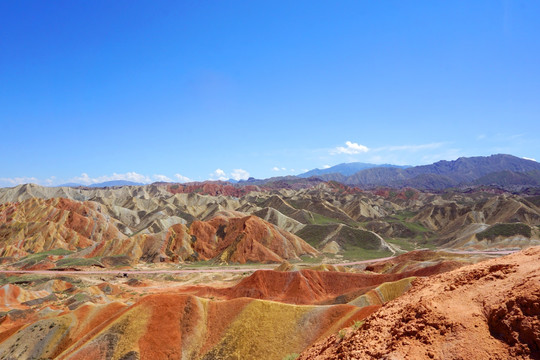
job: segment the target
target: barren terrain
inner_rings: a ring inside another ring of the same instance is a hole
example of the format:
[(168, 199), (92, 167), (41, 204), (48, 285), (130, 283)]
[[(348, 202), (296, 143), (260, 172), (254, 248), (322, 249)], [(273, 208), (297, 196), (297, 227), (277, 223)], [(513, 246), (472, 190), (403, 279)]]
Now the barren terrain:
[[(486, 191), (437, 193), (420, 192), (412, 189), (366, 191), (336, 183), (298, 183), (295, 188), (247, 186), (237, 187), (217, 182), (175, 187), (171, 184), (110, 188), (48, 188), (30, 185), (0, 190), (0, 359), (275, 359), (312, 358), (473, 358), (538, 358), (537, 287), (539, 262), (539, 241), (540, 203), (538, 197)], [(474, 343), (483, 343), (473, 355)]]

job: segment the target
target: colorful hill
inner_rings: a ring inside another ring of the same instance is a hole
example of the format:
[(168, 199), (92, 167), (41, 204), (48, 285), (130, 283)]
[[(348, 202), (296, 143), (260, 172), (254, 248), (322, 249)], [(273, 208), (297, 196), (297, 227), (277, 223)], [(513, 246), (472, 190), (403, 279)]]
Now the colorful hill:
[(388, 261), (372, 265), (371, 271), (364, 271), (357, 267), (316, 266), (322, 270), (305, 269), (297, 271), (257, 271), (250, 275), (237, 273), (227, 274), (227, 267), (220, 273), (191, 272), (175, 275), (172, 271), (154, 275), (141, 273), (124, 276), (120, 273), (86, 274), (80, 271), (66, 276), (33, 274), (0, 276), (0, 299), (4, 299), (5, 307), (0, 310), (0, 354), (6, 358), (112, 359), (156, 359), (179, 358), (212, 359), (280, 359), (301, 351), (333, 334), (342, 334), (348, 327), (358, 328), (365, 319), (387, 303), (391, 304), (407, 296), (408, 290), (426, 282), (418, 277), (435, 275), (470, 261), (477, 261), (475, 256), (422, 251), (399, 256)]
[(23, 268), (50, 268), (55, 266), (53, 262), (62, 267), (93, 265), (104, 267), (103, 258), (107, 258), (114, 264), (114, 257), (127, 257), (127, 264), (140, 261), (149, 262), (181, 262), (187, 260), (215, 260), (221, 262), (281, 262), (286, 259), (298, 259), (302, 255), (318, 255), (317, 251), (300, 238), (255, 216), (233, 217), (241, 213), (229, 212), (231, 218), (217, 216), (208, 221), (194, 221), (189, 228), (182, 223), (173, 224), (163, 230), (159, 226), (156, 233), (142, 232), (128, 236), (118, 229), (126, 227), (103, 205), (92, 201), (81, 202), (59, 198), (43, 200), (34, 198), (15, 203), (5, 203), (0, 205), (0, 257), (25, 258), (13, 265)]
[(512, 255), (471, 265), (449, 272), (416, 281), (406, 295), (388, 303), (367, 319), (361, 327), (344, 332), (341, 336), (333, 336), (303, 352), (299, 359), (333, 359), (337, 357), (360, 359), (459, 359), (539, 359), (540, 352), (540, 247), (534, 247)]
[[(26, 185), (0, 190), (0, 262), (19, 268), (32, 269), (54, 268), (61, 259), (60, 268), (83, 266), (133, 266), (140, 262), (147, 263), (208, 261), (225, 262), (280, 262), (285, 259), (298, 260), (302, 255), (322, 257), (325, 263), (387, 256), (421, 248), (441, 247), (459, 249), (515, 249), (540, 244), (540, 202), (533, 196), (479, 190), (438, 193), (421, 192), (413, 189), (380, 189), (366, 191), (333, 182), (325, 183), (318, 182), (312, 186), (299, 188), (251, 188), (240, 184), (212, 183), (187, 184), (179, 193), (169, 184), (104, 188), (54, 188)], [(223, 187), (247, 190), (243, 193), (220, 192)], [(505, 230), (526, 226), (531, 230), (513, 233)]]

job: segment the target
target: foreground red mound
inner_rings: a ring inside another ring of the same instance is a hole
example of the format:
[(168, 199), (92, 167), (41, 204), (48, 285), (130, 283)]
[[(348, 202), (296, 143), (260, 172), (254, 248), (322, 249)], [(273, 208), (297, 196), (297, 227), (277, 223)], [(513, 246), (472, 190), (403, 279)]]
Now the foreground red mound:
[(535, 247), (512, 255), (468, 266), (446, 273), (415, 281), (411, 290), (401, 297), (387, 304), (367, 319), (362, 327), (347, 334), (335, 335), (305, 351), (298, 359), (522, 359), (540, 359), (540, 247)]
[[(442, 262), (399, 273), (380, 274), (372, 273), (349, 273), (329, 271), (318, 271), (305, 269), (300, 271), (286, 272), (271, 270), (259, 270), (232, 287), (224, 288), (215, 288), (207, 286), (195, 286), (184, 288), (183, 291), (205, 297), (216, 296), (225, 299), (231, 299), (245, 297), (283, 302), (293, 304), (325, 304), (346, 303), (384, 283), (392, 282), (411, 277), (433, 275), (449, 270), (447, 262)], [(451, 264), (453, 269), (461, 264)]]

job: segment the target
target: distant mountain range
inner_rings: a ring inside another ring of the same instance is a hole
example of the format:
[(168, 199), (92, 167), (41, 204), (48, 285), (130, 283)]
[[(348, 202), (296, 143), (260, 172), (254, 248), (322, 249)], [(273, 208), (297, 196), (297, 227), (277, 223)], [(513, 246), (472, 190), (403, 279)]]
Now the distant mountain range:
[(340, 173), (324, 174), (316, 176), (325, 181), (334, 180), (345, 184), (366, 187), (388, 186), (393, 187), (409, 187), (428, 190), (439, 190), (454, 187), (472, 185), (523, 186), (536, 186), (540, 184), (540, 163), (530, 160), (503, 154), (499, 154), (486, 157), (463, 157), (453, 161), (440, 161), (433, 164), (405, 168), (393, 167), (377, 167), (365, 169), (350, 175)]
[(134, 182), (122, 180), (112, 180), (114, 181), (109, 181), (87, 185), (80, 184), (76, 183), (68, 183), (60, 185), (57, 186), (60, 187), (82, 187), (99, 188), (104, 187), (125, 186), (139, 186), (144, 185), (146, 184)]
[[(274, 188), (285, 188), (296, 189), (311, 186), (319, 182), (328, 181), (334, 181), (344, 184), (366, 188), (387, 187), (400, 188), (409, 187), (421, 190), (441, 190), (458, 187), (495, 186), (511, 190), (518, 190), (525, 187), (540, 187), (540, 163), (535, 161), (505, 154), (498, 154), (485, 157), (462, 157), (452, 161), (439, 161), (430, 165), (414, 166), (402, 166), (387, 164), (382, 165), (356, 162), (339, 164), (325, 169), (314, 169), (296, 176), (273, 177), (266, 179), (253, 179), (234, 181), (228, 181), (232, 186), (239, 187), (250, 185), (264, 186)], [(120, 186), (135, 186), (144, 184), (121, 180), (116, 180), (89, 185), (85, 185), (72, 183), (59, 185), (69, 187), (89, 187), (94, 188)]]
[(318, 176), (328, 174), (335, 174), (335, 173), (343, 175), (348, 176), (352, 175), (362, 170), (373, 168), (381, 167), (390, 168), (399, 168), (403, 169), (411, 167), (408, 165), (403, 166), (388, 164), (376, 164), (357, 162), (350, 163), (344, 163), (340, 164), (330, 167), (322, 169), (314, 169), (301, 174), (297, 175), (298, 177), (307, 178), (313, 176)]

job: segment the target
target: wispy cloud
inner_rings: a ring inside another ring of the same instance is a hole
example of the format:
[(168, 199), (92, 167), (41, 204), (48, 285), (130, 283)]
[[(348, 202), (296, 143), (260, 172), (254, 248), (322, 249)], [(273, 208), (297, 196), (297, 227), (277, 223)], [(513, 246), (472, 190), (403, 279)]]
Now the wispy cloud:
[(153, 175), (153, 179), (157, 180), (155, 181), (166, 182), (172, 182), (173, 180), (165, 175), (157, 174), (158, 175)]
[[(0, 186), (14, 186), (27, 183), (33, 183), (45, 186), (54, 186), (66, 183), (75, 183), (85, 185), (90, 185), (109, 181), (120, 180), (128, 181), (147, 184), (154, 182), (173, 182), (174, 180), (167, 176), (162, 174), (146, 175), (140, 174), (136, 172), (128, 172), (126, 173), (114, 173), (111, 175), (106, 175), (94, 177), (91, 176), (87, 173), (82, 173), (81, 175), (73, 177), (67, 180), (52, 176), (46, 179), (39, 179), (35, 177), (24, 177), (0, 178)], [(188, 182), (193, 180), (180, 174), (176, 174), (173, 176), (181, 182)]]
[(237, 181), (242, 180), (247, 180), (250, 176), (249, 172), (243, 169), (233, 169), (229, 175), (223, 170), (219, 168), (214, 171), (214, 172), (210, 174), (210, 180), (218, 180), (225, 181), (229, 179), (233, 179)]
[(238, 181), (239, 180), (246, 180), (248, 179), (250, 174), (246, 170), (240, 169), (234, 169), (231, 173), (231, 178)]
[(5, 186), (14, 186), (27, 183), (34, 183), (39, 184), (40, 182), (37, 178), (33, 177), (14, 177), (12, 178), (0, 178), (0, 185)]
[(272, 171), (276, 172), (287, 171), (287, 168), (286, 167), (282, 167), (274, 166), (272, 169)]
[(341, 154), (348, 154), (350, 155), (355, 154), (364, 153), (369, 151), (369, 148), (367, 146), (356, 143), (350, 141), (346, 141), (345, 143), (345, 147), (341, 146), (335, 147), (337, 148), (330, 150), (330, 154), (334, 155)]
[(210, 174), (210, 179), (213, 180), (219, 180), (224, 181), (228, 180), (228, 177), (226, 175), (225, 171), (219, 168), (214, 171), (214, 172)]
[[(85, 185), (89, 185), (104, 182), (117, 180), (121, 180), (142, 183), (151, 183), (152, 179), (151, 177), (134, 172), (129, 172), (121, 174), (115, 173), (111, 175), (107, 175), (96, 177), (90, 177), (87, 173), (83, 173), (79, 176), (71, 178), (68, 182), (79, 183)], [(164, 175), (153, 175), (155, 180), (162, 181), (161, 178)], [(154, 177), (158, 176), (158, 178)]]
[(372, 149), (373, 152), (382, 152), (386, 151), (393, 152), (397, 151), (416, 152), (424, 150), (436, 149), (441, 147), (447, 143), (441, 142), (436, 143), (420, 144), (417, 145), (413, 144), (408, 145), (386, 146)]
[(180, 182), (191, 182), (192, 180), (188, 177), (182, 175), (178, 173), (174, 175), (176, 179)]

